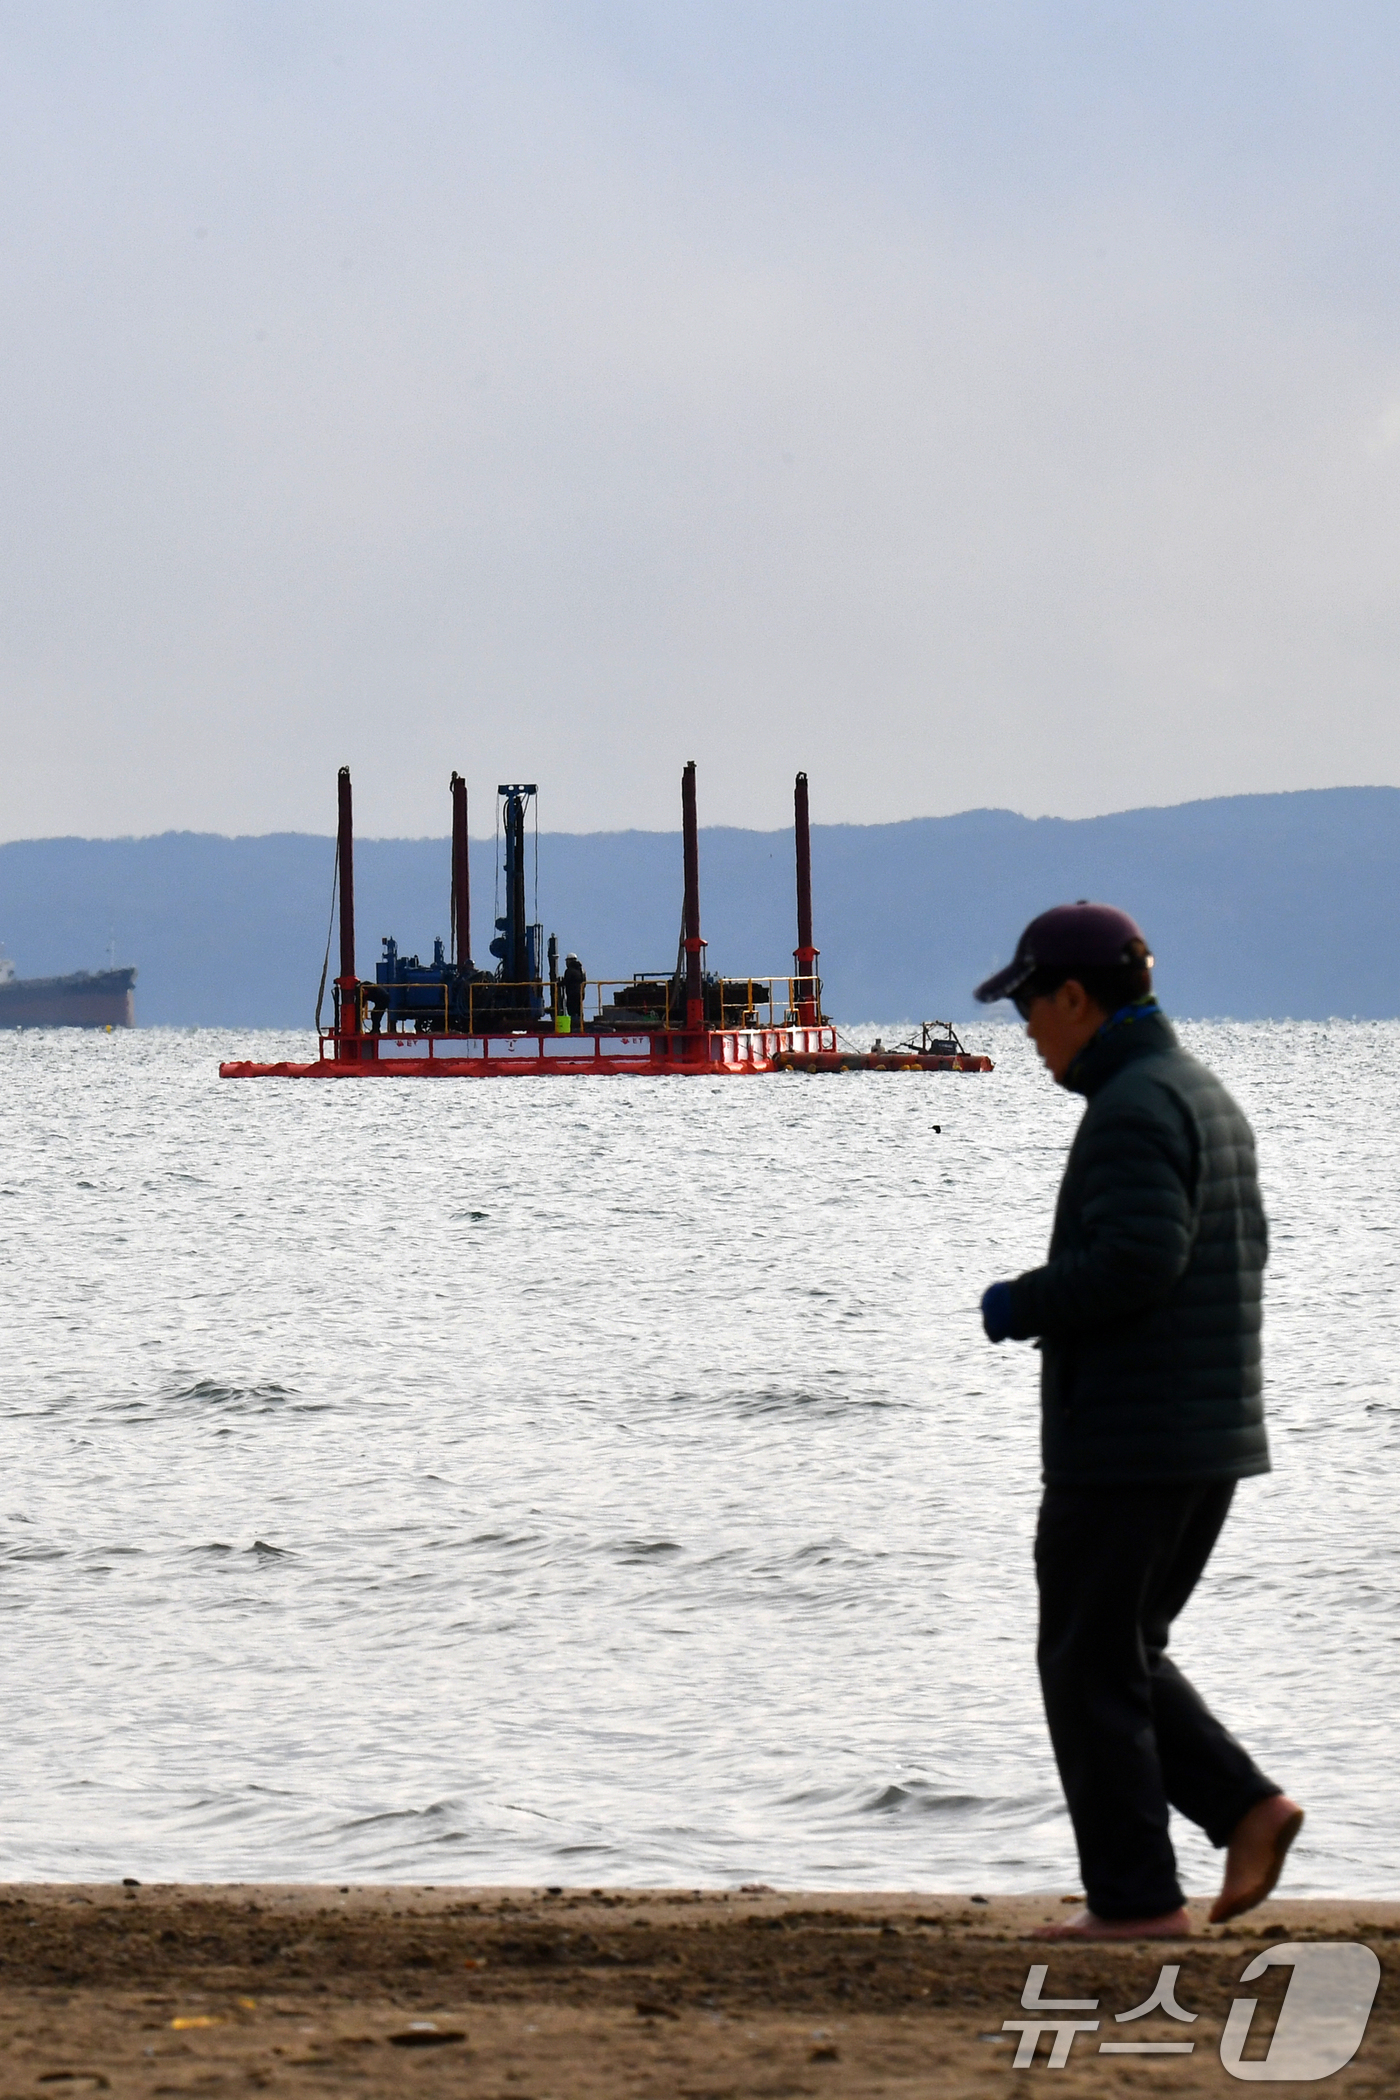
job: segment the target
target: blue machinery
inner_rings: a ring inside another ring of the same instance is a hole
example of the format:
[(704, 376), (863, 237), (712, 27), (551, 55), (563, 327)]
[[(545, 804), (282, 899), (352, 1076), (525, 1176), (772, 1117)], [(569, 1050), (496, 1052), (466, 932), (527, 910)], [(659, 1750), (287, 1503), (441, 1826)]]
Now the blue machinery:
[(500, 827), (504, 835), (505, 913), (497, 918), (489, 952), (498, 960), (495, 971), (476, 969), (471, 957), (466, 788), (459, 775), (452, 775), (454, 956), (449, 960), (441, 938), (435, 939), (432, 963), (422, 964), (417, 955), (403, 957), (393, 936), (384, 936), (374, 986), (364, 988), (365, 1022), (373, 1033), (443, 1030), (468, 1033), (485, 1028), (526, 1030), (553, 1016), (557, 997), (557, 948), (550, 937), (548, 982), (542, 977), (543, 925), (528, 921), (526, 902), (526, 811), (538, 793), (535, 784), (502, 784), (497, 790)]

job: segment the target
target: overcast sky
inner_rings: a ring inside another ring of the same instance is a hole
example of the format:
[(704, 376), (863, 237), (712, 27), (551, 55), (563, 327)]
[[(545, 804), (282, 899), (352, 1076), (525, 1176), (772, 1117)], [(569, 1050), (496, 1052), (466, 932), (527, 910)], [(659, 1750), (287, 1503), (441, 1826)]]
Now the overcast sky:
[(991, 805), (1070, 815), (1243, 791), (1400, 780), (1400, 6), (1131, 0), (537, 0), (255, 0), (166, 5), (0, 3), (0, 447), (0, 835), (332, 828), (336, 765), (351, 763), (362, 831), (444, 832), (452, 767), (469, 777), (475, 830), (489, 830), (497, 780), (537, 779), (547, 828), (674, 827), (682, 761), (698, 759), (703, 821), (786, 823), (795, 768), (810, 771), (814, 819), (868, 821)]

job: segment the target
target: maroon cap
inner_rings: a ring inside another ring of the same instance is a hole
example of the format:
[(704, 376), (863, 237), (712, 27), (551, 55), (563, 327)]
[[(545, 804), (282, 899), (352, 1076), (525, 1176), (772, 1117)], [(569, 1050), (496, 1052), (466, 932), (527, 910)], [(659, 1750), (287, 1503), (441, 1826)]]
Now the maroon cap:
[[(975, 998), (984, 1004), (1013, 996), (1037, 971), (1111, 967), (1132, 963), (1151, 968), (1153, 961), (1139, 927), (1130, 916), (1114, 907), (1082, 901), (1052, 908), (1034, 919), (1022, 933), (1012, 962), (976, 987)], [(1133, 943), (1142, 943), (1142, 952), (1133, 953)]]

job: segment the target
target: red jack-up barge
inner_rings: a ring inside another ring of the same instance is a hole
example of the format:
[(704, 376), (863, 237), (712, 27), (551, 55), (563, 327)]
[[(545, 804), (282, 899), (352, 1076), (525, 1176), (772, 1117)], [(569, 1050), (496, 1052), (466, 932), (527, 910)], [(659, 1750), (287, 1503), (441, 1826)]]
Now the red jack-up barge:
[(331, 1028), (318, 1027), (319, 1055), (313, 1062), (230, 1062), (219, 1067), (225, 1078), (487, 1077), (529, 1075), (713, 1075), (864, 1070), (991, 1071), (991, 1059), (964, 1051), (948, 1023), (924, 1024), (919, 1042), (864, 1052), (839, 1047), (836, 1028), (822, 1011), (817, 948), (813, 946), (807, 778), (796, 775), (795, 808), (798, 937), (791, 976), (728, 978), (706, 971), (700, 921), (695, 765), (691, 762), (682, 776), (684, 896), (682, 930), (675, 971), (592, 985), (594, 1013), (587, 1014), (583, 972), (572, 955), (560, 974), (556, 939), (550, 935), (544, 972), (543, 928), (526, 916), (525, 817), (534, 784), (502, 785), (506, 909), (490, 947), (499, 967), (479, 970), (471, 959), (466, 785), (452, 775), (452, 957), (438, 940), (431, 965), (401, 955), (387, 936), (373, 982), (358, 978), (355, 957), (352, 802), (348, 767), (340, 769), (337, 856), (340, 956)]

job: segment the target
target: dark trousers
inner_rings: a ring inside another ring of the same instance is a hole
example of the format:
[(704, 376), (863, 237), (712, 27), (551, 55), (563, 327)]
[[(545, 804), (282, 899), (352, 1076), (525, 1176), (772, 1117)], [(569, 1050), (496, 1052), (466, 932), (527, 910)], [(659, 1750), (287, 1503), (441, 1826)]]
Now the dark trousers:
[(1183, 1900), (1168, 1830), (1168, 1804), (1202, 1827), (1215, 1845), (1223, 1845), (1249, 1807), (1279, 1791), (1215, 1717), (1166, 1654), (1170, 1625), (1189, 1600), (1231, 1507), (1234, 1481), (1195, 1481), (1169, 1484), (1045, 1488), (1034, 1550), (1040, 1603), (1038, 1662), (1049, 1730), (1076, 1837), (1088, 1906), (1104, 1919), (1147, 1918), (1174, 1910)]

